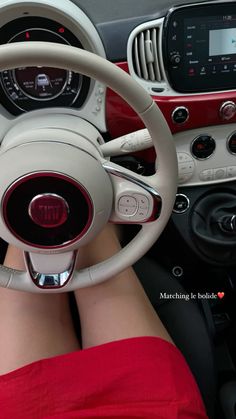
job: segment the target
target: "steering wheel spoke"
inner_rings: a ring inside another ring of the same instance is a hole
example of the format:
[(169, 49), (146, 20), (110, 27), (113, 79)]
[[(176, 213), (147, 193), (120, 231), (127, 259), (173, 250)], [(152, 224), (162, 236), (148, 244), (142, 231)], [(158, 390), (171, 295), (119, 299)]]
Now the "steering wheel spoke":
[(67, 252), (60, 254), (55, 254), (51, 255), (49, 254), (33, 253), (25, 252), (25, 260), (28, 274), (31, 279), (36, 286), (42, 289), (59, 289), (64, 287), (69, 281), (72, 277), (74, 272), (76, 262), (77, 252)]
[(110, 219), (110, 221), (114, 223), (135, 224), (140, 224), (154, 221), (159, 217), (162, 204), (162, 199), (156, 188), (150, 185), (148, 181), (148, 177), (141, 176), (112, 162), (106, 162), (103, 166), (110, 176), (113, 186), (114, 200), (112, 213)]

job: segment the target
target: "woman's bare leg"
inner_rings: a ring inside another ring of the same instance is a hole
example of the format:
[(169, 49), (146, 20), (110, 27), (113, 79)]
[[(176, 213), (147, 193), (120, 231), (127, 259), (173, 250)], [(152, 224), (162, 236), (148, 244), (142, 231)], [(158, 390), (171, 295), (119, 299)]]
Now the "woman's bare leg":
[[(121, 339), (140, 336), (158, 336), (171, 342), (171, 339), (156, 313), (152, 307), (133, 269), (129, 268), (120, 274), (109, 280), (101, 284), (88, 288), (80, 289), (75, 292), (81, 323), (83, 348), (94, 346), (108, 342)], [(109, 225), (90, 244), (80, 251), (81, 266), (88, 266), (99, 262), (116, 253), (120, 247), (113, 225)]]
[[(68, 302), (68, 296), (64, 294), (35, 294), (11, 290), (0, 288), (0, 374), (6, 373), (37, 360), (44, 358), (62, 354), (79, 349), (79, 345), (74, 332)], [(9, 246), (4, 263), (6, 266), (15, 268), (21, 270), (25, 270), (24, 262), (22, 252), (13, 246)]]

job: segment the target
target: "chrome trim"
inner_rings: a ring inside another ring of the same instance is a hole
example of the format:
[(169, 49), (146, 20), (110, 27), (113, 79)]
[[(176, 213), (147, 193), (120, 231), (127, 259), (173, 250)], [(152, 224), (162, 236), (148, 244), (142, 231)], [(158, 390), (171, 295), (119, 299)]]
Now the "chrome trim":
[(230, 226), (233, 233), (234, 231), (234, 220), (236, 219), (236, 215), (234, 215), (231, 217), (230, 224)]
[(31, 260), (30, 255), (28, 252), (24, 252), (27, 269), (32, 280), (37, 287), (47, 290), (48, 289), (56, 289), (63, 288), (68, 282), (71, 278), (75, 268), (75, 265), (77, 252), (74, 252), (72, 258), (71, 263), (67, 270), (61, 273), (51, 273), (43, 274), (45, 273), (40, 273), (34, 270)]
[(152, 187), (141, 180), (136, 178), (137, 177), (130, 175), (132, 174), (125, 173), (117, 167), (118, 168), (114, 168), (114, 167), (109, 165), (109, 162), (107, 162), (103, 164), (103, 168), (110, 174), (120, 177), (133, 183), (139, 186), (147, 191), (156, 199), (161, 199), (161, 197), (157, 191)]
[(177, 210), (173, 208), (172, 212), (178, 214), (182, 214), (184, 213), (189, 209), (190, 205), (190, 200), (185, 194), (179, 193), (177, 195), (176, 193), (176, 198), (180, 196), (184, 197), (186, 200), (187, 204), (187, 208), (186, 208), (183, 210)]

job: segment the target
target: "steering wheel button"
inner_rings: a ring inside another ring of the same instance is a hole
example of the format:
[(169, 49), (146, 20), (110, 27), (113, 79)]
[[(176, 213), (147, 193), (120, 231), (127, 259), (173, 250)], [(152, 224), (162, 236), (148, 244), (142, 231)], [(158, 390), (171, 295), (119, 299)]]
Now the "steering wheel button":
[(122, 196), (119, 200), (119, 204), (117, 205), (121, 206), (130, 207), (135, 207), (136, 210), (137, 206), (137, 200), (133, 197), (128, 195), (124, 195), (126, 196)]
[(118, 205), (118, 210), (121, 215), (131, 216), (135, 215), (135, 214), (137, 210), (137, 208), (136, 207), (132, 207), (120, 205)]
[(143, 209), (148, 210), (149, 208), (149, 201), (148, 197), (142, 194), (136, 194), (135, 196), (137, 200), (139, 209)]
[(148, 218), (149, 214), (149, 210), (148, 208), (144, 209), (142, 209), (140, 208), (135, 215), (135, 221), (138, 222), (136, 221), (142, 222), (146, 220)]
[(55, 194), (42, 194), (34, 197), (31, 201), (29, 205), (28, 211), (29, 215), (33, 222), (41, 227), (48, 228), (53, 228), (58, 227), (65, 223), (67, 220), (69, 212), (69, 208), (67, 203), (65, 199)]
[(138, 208), (137, 201), (134, 197), (127, 195), (121, 196), (118, 202), (118, 211), (121, 215), (132, 216), (135, 214)]

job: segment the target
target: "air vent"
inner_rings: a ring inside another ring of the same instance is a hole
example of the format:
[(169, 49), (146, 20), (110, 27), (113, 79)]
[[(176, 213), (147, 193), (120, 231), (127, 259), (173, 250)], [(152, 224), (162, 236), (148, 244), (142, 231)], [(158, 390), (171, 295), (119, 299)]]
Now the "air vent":
[(160, 68), (159, 56), (158, 52), (159, 34), (160, 29), (157, 27), (144, 30), (135, 36), (133, 43), (132, 49), (133, 65), (135, 73), (138, 77), (147, 81), (155, 82), (159, 82), (163, 81), (163, 79)]

